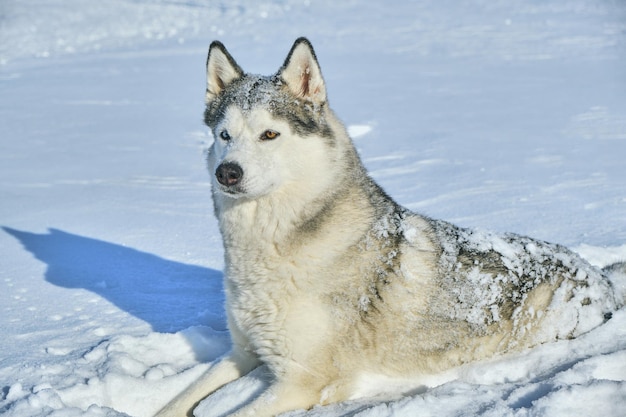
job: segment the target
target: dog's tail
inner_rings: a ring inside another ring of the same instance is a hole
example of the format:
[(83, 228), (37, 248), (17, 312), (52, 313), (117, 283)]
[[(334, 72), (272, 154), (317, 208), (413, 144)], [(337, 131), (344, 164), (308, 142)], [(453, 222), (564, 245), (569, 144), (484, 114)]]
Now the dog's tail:
[(614, 288), (616, 301), (618, 302), (620, 308), (626, 305), (626, 261), (621, 262), (617, 262), (602, 268), (602, 270), (609, 280)]

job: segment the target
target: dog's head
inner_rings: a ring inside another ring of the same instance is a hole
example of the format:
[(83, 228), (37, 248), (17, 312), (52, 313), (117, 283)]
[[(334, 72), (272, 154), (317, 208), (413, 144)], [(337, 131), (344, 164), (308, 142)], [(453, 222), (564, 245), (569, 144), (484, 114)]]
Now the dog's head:
[(212, 130), (215, 141), (209, 149), (208, 166), (212, 177), (214, 192), (220, 195), (235, 198), (256, 198), (301, 181), (303, 176), (315, 178), (331, 159), (324, 149), (333, 148), (334, 136), (327, 107), (325, 85), (313, 48), (307, 39), (299, 38), (294, 44), (282, 67), (272, 76), (251, 75), (244, 72), (220, 42), (214, 41), (210, 47), (207, 62), (207, 80), (205, 122)]

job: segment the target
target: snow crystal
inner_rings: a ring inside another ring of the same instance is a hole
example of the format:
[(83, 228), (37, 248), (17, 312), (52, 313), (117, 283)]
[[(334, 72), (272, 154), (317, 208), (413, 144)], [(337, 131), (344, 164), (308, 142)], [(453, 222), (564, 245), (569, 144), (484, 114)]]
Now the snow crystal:
[(19, 383), (15, 383), (9, 387), (8, 393), (6, 395), (5, 399), (8, 401), (14, 401), (25, 396), (27, 394), (23, 389), (22, 385)]
[[(505, 314), (512, 319), (516, 327), (523, 323), (522, 328), (514, 328), (514, 332), (526, 332), (530, 323), (519, 319), (524, 310), (513, 306), (523, 306), (530, 291), (543, 283), (558, 287), (549, 307), (568, 319), (560, 322), (561, 329), (555, 329), (555, 334), (565, 337), (576, 328), (583, 332), (598, 325), (605, 313), (615, 309), (610, 288), (600, 271), (587, 264), (574, 253), (561, 246), (511, 234), (500, 235), (480, 230), (462, 229), (441, 221), (434, 221), (436, 232), (442, 247), (440, 270), (444, 286), (457, 297), (451, 307), (451, 317), (463, 319), (474, 325), (477, 331), (501, 320)], [(545, 314), (542, 310), (527, 309), (526, 313), (532, 317)], [(597, 306), (583, 314), (582, 307), (592, 304), (592, 300)]]
[(367, 312), (369, 308), (371, 301), (369, 297), (365, 295), (362, 295), (359, 299), (359, 310), (365, 312)]
[(372, 127), (368, 125), (349, 125), (347, 128), (349, 136), (354, 139), (364, 136), (369, 133), (372, 129)]

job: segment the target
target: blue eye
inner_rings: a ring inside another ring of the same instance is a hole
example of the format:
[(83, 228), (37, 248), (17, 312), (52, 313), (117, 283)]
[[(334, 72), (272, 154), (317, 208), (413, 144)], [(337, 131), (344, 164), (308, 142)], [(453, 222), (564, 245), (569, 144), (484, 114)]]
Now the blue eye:
[(223, 130), (219, 135), (221, 139), (226, 140), (224, 141), (229, 141), (231, 138), (227, 131), (225, 130)]

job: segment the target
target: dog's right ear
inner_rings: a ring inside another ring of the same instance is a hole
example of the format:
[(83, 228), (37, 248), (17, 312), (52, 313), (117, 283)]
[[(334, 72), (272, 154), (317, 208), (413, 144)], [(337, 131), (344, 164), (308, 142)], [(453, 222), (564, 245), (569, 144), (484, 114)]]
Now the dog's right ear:
[(207, 59), (207, 78), (206, 103), (213, 101), (224, 89), (228, 85), (233, 81), (243, 76), (243, 71), (229, 53), (221, 42), (217, 41), (213, 41), (210, 46)]
[(315, 103), (322, 103), (326, 101), (326, 92), (325, 85), (315, 53), (309, 40), (303, 37), (299, 37), (295, 42), (278, 74), (284, 81), (287, 86), (296, 97), (310, 100)]

